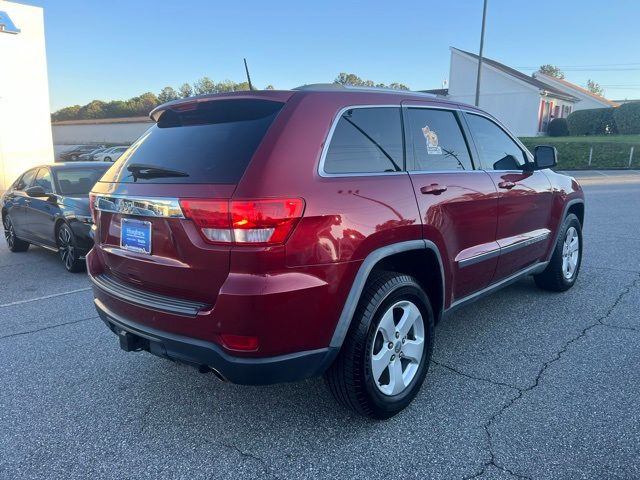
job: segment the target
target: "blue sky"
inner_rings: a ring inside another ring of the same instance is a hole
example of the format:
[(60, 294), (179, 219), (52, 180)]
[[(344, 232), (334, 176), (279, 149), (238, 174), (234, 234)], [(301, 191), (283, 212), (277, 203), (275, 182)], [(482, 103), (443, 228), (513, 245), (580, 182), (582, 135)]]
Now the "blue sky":
[[(366, 2), (335, 1), (313, 2), (280, 0), (223, 2), (200, 0), (167, 1), (133, 0), (21, 0), (26, 3), (44, 7), (51, 102), (52, 110), (96, 99), (124, 99), (148, 91), (157, 92), (167, 84), (176, 87), (206, 75), (217, 81), (227, 79), (244, 81), (242, 58), (247, 56), (254, 84), (261, 87), (272, 84), (277, 88), (291, 88), (302, 84), (332, 81), (339, 72), (346, 71), (377, 82), (403, 82), (413, 89), (439, 88), (449, 74), (449, 45), (477, 52), (483, 0), (370, 1)], [(601, 1), (547, 0), (528, 1), (489, 0), (484, 55), (529, 73), (545, 62), (565, 67), (567, 79), (583, 86), (590, 77), (603, 85), (609, 98), (640, 98), (640, 2), (620, 0)]]

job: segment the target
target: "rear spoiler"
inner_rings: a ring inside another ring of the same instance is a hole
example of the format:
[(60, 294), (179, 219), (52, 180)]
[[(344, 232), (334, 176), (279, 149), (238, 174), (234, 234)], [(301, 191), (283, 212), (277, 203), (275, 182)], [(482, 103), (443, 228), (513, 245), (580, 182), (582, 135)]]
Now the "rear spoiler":
[(177, 112), (195, 110), (200, 103), (220, 100), (243, 99), (259, 99), (285, 102), (297, 92), (283, 90), (256, 90), (252, 91), (244, 91), (214, 94), (207, 94), (171, 101), (160, 105), (153, 109), (149, 115), (150, 119), (157, 123), (163, 113), (168, 110), (172, 110)]

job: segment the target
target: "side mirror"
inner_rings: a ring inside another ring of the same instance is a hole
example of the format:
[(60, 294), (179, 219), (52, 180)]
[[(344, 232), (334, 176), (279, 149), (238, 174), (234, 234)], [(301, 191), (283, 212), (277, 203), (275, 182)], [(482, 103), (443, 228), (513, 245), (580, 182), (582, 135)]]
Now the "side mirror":
[(42, 186), (36, 185), (26, 189), (25, 192), (29, 197), (40, 198), (45, 197), (49, 197), (49, 195)]
[(548, 145), (537, 145), (534, 150), (534, 168), (537, 170), (549, 168), (553, 167), (557, 165), (557, 151), (555, 147)]

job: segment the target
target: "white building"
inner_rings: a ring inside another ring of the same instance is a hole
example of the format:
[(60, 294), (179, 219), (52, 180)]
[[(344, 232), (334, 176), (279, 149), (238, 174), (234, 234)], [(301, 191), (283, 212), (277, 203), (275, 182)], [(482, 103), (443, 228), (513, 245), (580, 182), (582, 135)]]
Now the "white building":
[(155, 123), (148, 117), (132, 117), (128, 118), (95, 119), (60, 121), (52, 123), (53, 140), (56, 147), (61, 149), (65, 146), (81, 144), (131, 144)]
[(574, 110), (593, 109), (599, 108), (618, 107), (620, 103), (612, 101), (591, 92), (584, 88), (567, 81), (567, 80), (549, 76), (540, 72), (534, 72), (533, 77), (559, 90), (571, 95), (577, 99)]
[[(533, 136), (546, 132), (549, 121), (556, 117), (565, 117), (574, 110), (578, 98), (572, 94), (568, 93), (489, 58), (483, 57), (479, 107), (495, 116), (502, 122), (517, 136)], [(478, 64), (478, 55), (451, 47), (451, 59), (448, 98), (474, 105)]]
[(0, 191), (6, 189), (20, 173), (34, 165), (53, 162), (53, 151), (51, 130), (43, 12), (41, 8), (0, 0)]

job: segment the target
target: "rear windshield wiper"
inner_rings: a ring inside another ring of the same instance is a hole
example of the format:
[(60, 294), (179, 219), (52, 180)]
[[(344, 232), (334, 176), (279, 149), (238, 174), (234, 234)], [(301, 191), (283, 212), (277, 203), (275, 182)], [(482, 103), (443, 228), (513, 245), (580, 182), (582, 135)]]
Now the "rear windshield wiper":
[(178, 177), (189, 177), (188, 173), (176, 170), (168, 169), (152, 165), (133, 163), (127, 166), (127, 170), (132, 173), (135, 182), (138, 178), (143, 179), (161, 178)]

